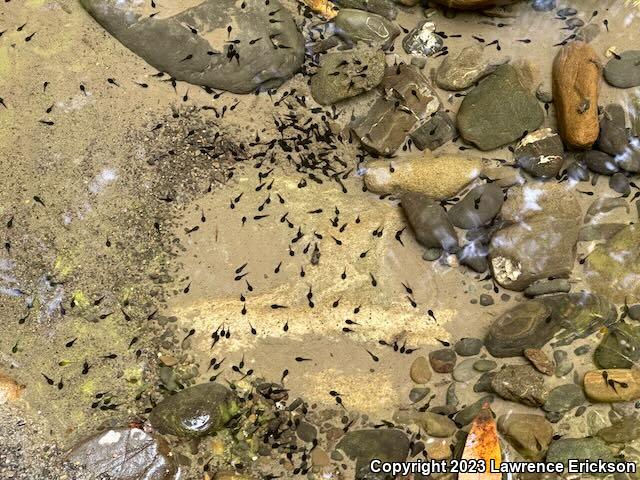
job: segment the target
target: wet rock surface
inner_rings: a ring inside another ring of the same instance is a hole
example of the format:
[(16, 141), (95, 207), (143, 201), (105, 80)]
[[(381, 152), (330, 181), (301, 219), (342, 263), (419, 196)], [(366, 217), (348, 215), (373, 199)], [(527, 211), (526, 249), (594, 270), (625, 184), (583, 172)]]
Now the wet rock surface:
[(499, 417), (498, 422), (498, 430), (505, 436), (507, 440), (525, 459), (538, 461), (544, 458), (548, 447), (552, 440), (553, 434), (553, 428), (551, 424), (541, 416), (530, 414), (509, 414)]
[(410, 135), (416, 147), (420, 150), (426, 150), (424, 149), (434, 150), (452, 140), (456, 134), (456, 130), (455, 125), (448, 113), (439, 111), (432, 115), (430, 119), (414, 131)]
[(425, 247), (430, 248), (441, 248), (448, 252), (455, 251), (459, 248), (458, 236), (448, 218), (446, 212), (442, 206), (424, 195), (413, 193), (407, 193), (401, 196), (401, 202), (403, 210), (419, 243)]
[(526, 365), (510, 365), (497, 372), (491, 383), (491, 386), (494, 392), (504, 399), (525, 405), (535, 407), (543, 406), (548, 396), (548, 391), (544, 383), (544, 379), (542, 375), (531, 367)]
[(444, 42), (443, 38), (438, 35), (435, 31), (435, 25), (431, 22), (425, 20), (422, 22), (403, 39), (402, 45), (406, 53), (425, 57), (429, 57), (442, 50)]
[(502, 65), (466, 95), (460, 107), (457, 118), (458, 129), (465, 141), (472, 143), (481, 150), (491, 150), (510, 143), (518, 139), (527, 133), (536, 130), (543, 123), (543, 113), (534, 95), (523, 86), (515, 68), (509, 65)]
[(499, 213), (503, 203), (503, 191), (494, 183), (488, 183), (474, 188), (461, 200), (452, 207), (448, 212), (449, 219), (457, 227), (468, 230), (476, 229), (486, 225)]
[[(302, 65), (304, 54), (304, 40), (292, 17), (277, 0), (272, 0), (268, 12), (255, 0), (247, 0), (246, 8), (238, 10), (234, 0), (209, 0), (169, 18), (141, 17), (134, 3), (111, 0), (82, 0), (82, 5), (103, 27), (124, 45), (160, 71), (169, 73), (173, 77), (193, 84), (240, 93), (248, 93), (260, 88), (272, 88), (278, 86), (294, 74)], [(232, 24), (236, 26), (233, 37), (238, 43), (227, 43), (228, 37), (222, 34)], [(207, 27), (196, 33), (185, 25), (202, 25)]]
[(549, 128), (545, 128), (531, 133), (522, 139), (516, 147), (514, 152), (514, 156), (519, 166), (535, 177), (544, 178), (550, 178), (554, 177), (559, 173), (564, 161), (564, 147), (559, 135)]
[(483, 49), (478, 46), (471, 46), (463, 49), (456, 55), (448, 55), (441, 63), (436, 73), (436, 82), (439, 87), (446, 90), (455, 91), (465, 90), (478, 81), (495, 71), (498, 65), (494, 64), (483, 58)]
[(362, 479), (367, 478), (384, 478), (384, 474), (378, 477), (373, 475), (369, 470), (369, 464), (372, 459), (379, 459), (383, 461), (397, 462), (405, 460), (409, 452), (409, 440), (405, 434), (400, 430), (388, 429), (386, 430), (361, 430), (347, 433), (336, 446), (337, 450), (342, 451), (351, 459), (356, 460), (356, 478)]
[(341, 9), (335, 19), (335, 25), (338, 32), (345, 40), (355, 43), (360, 42), (374, 46), (380, 46), (384, 49), (389, 48), (394, 40), (400, 33), (400, 29), (393, 23), (386, 18), (377, 14), (355, 9)]
[(174, 480), (179, 478), (178, 469), (172, 457), (170, 448), (166, 440), (156, 435), (148, 433), (138, 428), (119, 428), (100, 433), (80, 443), (69, 453), (68, 458), (72, 462), (85, 466), (88, 471), (97, 478), (106, 476), (114, 480)]
[(604, 69), (604, 77), (609, 84), (615, 87), (622, 88), (628, 88), (640, 86), (640, 69), (638, 65), (640, 61), (640, 50), (629, 50), (621, 53), (617, 56), (615, 56), (608, 61)]

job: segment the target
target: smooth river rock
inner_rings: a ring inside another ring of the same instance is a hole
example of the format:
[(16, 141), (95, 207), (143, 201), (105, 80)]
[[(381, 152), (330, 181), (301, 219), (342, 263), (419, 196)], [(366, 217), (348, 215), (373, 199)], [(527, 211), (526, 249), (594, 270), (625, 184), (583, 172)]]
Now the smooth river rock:
[(553, 64), (553, 93), (560, 133), (565, 143), (570, 146), (583, 149), (591, 147), (599, 136), (598, 104), (601, 76), (601, 65), (597, 54), (589, 44), (579, 41), (574, 41), (561, 48), (556, 57)]
[[(237, 0), (205, 0), (200, 4), (164, 19), (162, 14), (152, 17), (144, 14), (143, 2), (115, 0), (81, 0), (81, 4), (103, 27), (124, 45), (157, 69), (177, 79), (197, 85), (239, 93), (249, 93), (259, 89), (277, 87), (299, 70), (304, 60), (304, 40), (296, 25), (292, 16), (277, 0), (271, 0), (268, 9), (261, 0), (246, 0), (246, 8), (240, 9)], [(231, 33), (227, 34), (227, 26), (233, 26)]]
[(489, 183), (475, 187), (462, 199), (451, 208), (448, 212), (449, 218), (454, 225), (460, 228), (468, 230), (476, 229), (491, 222), (495, 216), (499, 213), (503, 203), (503, 191), (494, 183)]
[(346, 40), (355, 43), (363, 42), (372, 46), (379, 46), (384, 49), (390, 48), (394, 40), (400, 33), (400, 29), (395, 24), (384, 17), (377, 14), (355, 9), (341, 9), (334, 20), (336, 32)]
[(334, 3), (343, 8), (363, 10), (383, 16), (390, 20), (395, 20), (397, 16), (397, 9), (393, 3), (389, 0), (334, 0)]
[(480, 158), (451, 155), (434, 157), (429, 154), (413, 155), (391, 160), (378, 160), (367, 162), (364, 166), (364, 181), (368, 190), (380, 194), (401, 194), (407, 192), (418, 193), (435, 200), (441, 200), (452, 197), (473, 180), (479, 176), (482, 164)]
[(499, 65), (505, 63), (505, 60), (499, 63), (493, 63), (484, 59), (483, 48), (476, 45), (463, 48), (457, 55), (447, 55), (437, 70), (435, 79), (436, 83), (440, 88), (451, 91), (457, 91), (464, 90), (472, 86), (476, 82), (494, 72)]
[(541, 178), (551, 178), (556, 176), (562, 167), (564, 160), (564, 149), (562, 141), (559, 135), (549, 128), (543, 128), (527, 135), (517, 144), (514, 154), (516, 161), (520, 167), (533, 176)]
[(605, 370), (593, 370), (585, 373), (583, 381), (585, 393), (592, 402), (601, 402), (608, 403), (634, 401), (640, 399), (640, 389), (639, 374), (637, 370), (629, 369), (609, 369)]
[(414, 193), (404, 193), (401, 198), (401, 202), (403, 210), (415, 235), (418, 242), (426, 248), (441, 248), (445, 251), (450, 252), (458, 251), (459, 245), (457, 234), (448, 218), (445, 210), (441, 205), (422, 194)]
[(611, 85), (620, 88), (630, 88), (640, 86), (640, 50), (628, 50), (618, 55), (620, 56), (611, 58), (604, 68), (604, 79)]
[(635, 325), (623, 323), (618, 323), (610, 328), (596, 349), (594, 355), (594, 360), (597, 366), (602, 369), (625, 369), (637, 364), (640, 359), (640, 325)]
[(611, 462), (615, 461), (613, 453), (601, 439), (597, 438), (561, 438), (552, 442), (548, 450), (546, 460), (548, 462), (561, 462), (567, 465), (569, 460), (590, 460), (594, 462), (601, 460), (604, 462)]
[(500, 416), (497, 423), (498, 429), (511, 445), (527, 460), (538, 461), (544, 458), (548, 447), (551, 442), (554, 433), (552, 425), (543, 417), (539, 415), (527, 414), (510, 414)]
[(535, 96), (523, 85), (516, 69), (510, 65), (501, 65), (490, 75), (466, 95), (460, 107), (457, 118), (457, 127), (464, 140), (477, 146), (481, 150), (492, 150), (510, 143), (535, 130), (540, 127), (544, 119), (544, 114)]

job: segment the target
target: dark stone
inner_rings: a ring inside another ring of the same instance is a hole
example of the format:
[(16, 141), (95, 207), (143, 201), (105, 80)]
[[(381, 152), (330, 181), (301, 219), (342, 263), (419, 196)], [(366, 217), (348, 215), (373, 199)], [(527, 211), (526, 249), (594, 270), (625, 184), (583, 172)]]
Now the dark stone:
[(614, 87), (623, 88), (628, 88), (640, 86), (640, 50), (630, 50), (621, 53), (618, 57), (611, 58), (604, 69), (604, 76), (607, 82)]
[(440, 373), (451, 373), (455, 366), (457, 357), (455, 352), (451, 349), (440, 349), (429, 353), (429, 360), (431, 364), (433, 371)]
[(517, 146), (514, 152), (515, 159), (519, 166), (533, 176), (541, 178), (552, 178), (556, 176), (560, 170), (564, 161), (564, 148), (560, 136), (549, 128), (545, 128), (531, 133), (521, 140)]
[(449, 218), (454, 225), (460, 228), (469, 230), (478, 228), (486, 225), (492, 221), (495, 216), (499, 213), (504, 201), (502, 190), (494, 183), (487, 183), (474, 188), (461, 200), (452, 207), (448, 212)]
[(434, 150), (452, 140), (456, 134), (455, 126), (448, 114), (442, 111), (438, 111), (425, 123), (417, 129), (410, 135), (416, 147), (421, 151), (425, 149)]
[(546, 12), (550, 11), (556, 8), (556, 0), (533, 0), (532, 4), (532, 8), (537, 11)]
[(459, 248), (457, 233), (451, 224), (443, 207), (438, 203), (421, 194), (413, 193), (407, 193), (401, 196), (401, 202), (403, 210), (416, 236), (417, 241), (422, 245), (428, 248), (441, 248), (449, 252), (455, 251)]
[(616, 192), (623, 195), (627, 195), (631, 192), (630, 180), (622, 173), (616, 173), (612, 175), (609, 181), (609, 187)]
[(543, 405), (547, 398), (548, 392), (545, 387), (543, 375), (538, 372), (532, 367), (528, 365), (509, 365), (496, 373), (491, 385), (494, 392), (504, 399), (520, 403), (528, 406), (537, 407)]
[(596, 173), (604, 175), (612, 175), (615, 173), (620, 172), (615, 158), (601, 151), (592, 150), (584, 153), (583, 160), (590, 170)]
[(599, 150), (613, 156), (621, 154), (627, 149), (628, 143), (627, 132), (625, 128), (625, 112), (623, 107), (618, 104), (608, 104), (604, 113), (600, 119), (600, 132), (595, 147)]
[(630, 368), (640, 360), (640, 325), (621, 324), (617, 324), (610, 329), (596, 349), (594, 355), (594, 359), (597, 366), (601, 369), (626, 369)]
[[(304, 40), (291, 15), (277, 0), (271, 0), (269, 9), (264, 8), (263, 2), (247, 0), (245, 9), (239, 9), (237, 0), (207, 0), (172, 17), (166, 18), (143, 16), (138, 12), (136, 3), (113, 0), (81, 0), (82, 5), (103, 27), (124, 45), (160, 71), (165, 72), (177, 79), (198, 85), (240, 93), (249, 93), (259, 89), (273, 88), (280, 85), (301, 68), (304, 58)], [(240, 42), (236, 44), (227, 42), (226, 27), (234, 24), (232, 39)], [(198, 26), (200, 30), (196, 33), (185, 26)], [(239, 55), (239, 61), (233, 56), (234, 51)], [(249, 43), (258, 37), (263, 40)], [(216, 32), (226, 32), (222, 36)], [(271, 16), (270, 11), (278, 12)]]
[(439, 51), (443, 48), (444, 42), (443, 38), (438, 35), (435, 31), (435, 25), (427, 19), (417, 24), (419, 25), (404, 37), (402, 44), (405, 52), (411, 55), (420, 55), (426, 57), (431, 56)]
[(373, 429), (365, 430), (349, 431), (336, 446), (336, 450), (341, 450), (351, 459), (356, 461), (356, 479), (363, 480), (388, 478), (384, 473), (374, 474), (370, 471), (369, 466), (371, 459), (378, 459), (384, 462), (400, 462), (405, 460), (409, 452), (410, 447), (408, 438), (402, 431), (394, 429)]

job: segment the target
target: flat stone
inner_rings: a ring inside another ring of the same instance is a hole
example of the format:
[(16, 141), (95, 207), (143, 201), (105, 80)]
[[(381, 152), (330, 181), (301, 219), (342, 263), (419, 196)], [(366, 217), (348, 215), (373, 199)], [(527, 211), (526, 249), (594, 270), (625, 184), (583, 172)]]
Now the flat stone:
[(558, 328), (554, 323), (546, 321), (551, 318), (551, 309), (536, 300), (516, 305), (496, 319), (489, 328), (485, 343), (486, 348), (493, 356), (499, 358), (521, 356), (526, 348), (539, 348), (546, 344), (551, 339)]
[(497, 367), (497, 363), (495, 361), (486, 359), (482, 359), (474, 361), (473, 366), (474, 369), (479, 372), (487, 372), (493, 370)]
[(481, 79), (494, 72), (499, 65), (504, 63), (509, 60), (506, 59), (499, 63), (492, 63), (485, 59), (482, 47), (476, 45), (463, 48), (457, 55), (448, 54), (437, 70), (435, 80), (438, 86), (444, 90), (455, 91), (465, 90)]
[(560, 133), (565, 143), (570, 146), (577, 148), (589, 148), (596, 142), (599, 133), (598, 102), (601, 73), (600, 60), (591, 46), (584, 42), (578, 41), (573, 41), (560, 49), (553, 63), (553, 93)]
[(296, 429), (296, 435), (303, 441), (309, 443), (313, 442), (317, 437), (317, 428), (309, 423), (302, 420), (298, 425)]
[(488, 294), (482, 294), (480, 295), (479, 304), (482, 306), (489, 306), (494, 305), (495, 301), (494, 301), (492, 296)]
[(395, 20), (397, 16), (397, 9), (393, 3), (389, 0), (333, 0), (341, 8), (362, 10), (380, 15), (390, 20)]
[(477, 355), (480, 351), (483, 345), (482, 339), (466, 337), (459, 340), (454, 344), (454, 349), (457, 354), (461, 356), (472, 356)]
[(400, 33), (400, 29), (392, 22), (383, 16), (361, 10), (353, 9), (341, 9), (338, 13), (334, 20), (336, 31), (340, 36), (347, 40), (357, 43), (362, 42), (374, 46), (379, 46), (383, 49), (387, 49), (392, 45), (394, 40)]
[(473, 188), (466, 196), (449, 209), (448, 214), (449, 218), (454, 225), (460, 228), (468, 230), (475, 229), (490, 223), (500, 211), (504, 201), (502, 190), (494, 183), (487, 183)]
[(492, 381), (491, 385), (494, 392), (504, 399), (529, 406), (536, 407), (543, 405), (547, 399), (548, 392), (545, 386), (543, 376), (531, 367), (527, 365), (510, 365), (497, 372)]
[(551, 280), (538, 280), (526, 288), (524, 292), (527, 297), (534, 297), (554, 293), (568, 293), (571, 289), (571, 285), (569, 281), (565, 279), (555, 279)]
[(373, 475), (369, 468), (371, 459), (379, 459), (384, 462), (400, 462), (405, 460), (409, 452), (409, 440), (405, 434), (401, 431), (396, 429), (369, 429), (363, 430), (348, 431), (336, 446), (336, 450), (341, 450), (351, 459), (356, 461), (356, 479), (382, 479), (385, 475), (379, 476)]
[(441, 102), (427, 78), (415, 66), (402, 64), (395, 67), (387, 67), (385, 74), (380, 86), (382, 94), (374, 103), (367, 113), (353, 120), (350, 125), (364, 147), (379, 155), (392, 156), (404, 142), (409, 134), (428, 120), (430, 116), (440, 109)]
[(567, 375), (573, 370), (574, 366), (567, 352), (562, 350), (553, 350), (553, 356), (556, 367), (554, 373), (555, 377), (561, 378)]
[[(143, 15), (142, 2), (124, 2), (117, 0), (81, 0), (81, 4), (102, 26), (125, 46), (160, 71), (167, 73), (176, 79), (198, 85), (240, 93), (249, 93), (257, 90), (277, 87), (299, 70), (304, 60), (304, 40), (291, 14), (276, 0), (271, 0), (269, 9), (264, 8), (264, 3), (257, 0), (247, 0), (245, 8), (240, 9), (236, 0), (205, 0), (198, 5), (169, 17)], [(229, 38), (226, 30), (228, 25), (234, 25)], [(198, 26), (197, 34), (187, 26)], [(230, 43), (230, 39), (239, 43)]]
[(457, 233), (451, 224), (443, 207), (424, 195), (415, 193), (404, 193), (401, 198), (401, 202), (402, 208), (415, 235), (418, 242), (425, 247), (430, 248), (441, 248), (445, 251), (450, 252), (455, 252), (459, 247)]
[(107, 477), (113, 480), (178, 480), (178, 469), (175, 463), (168, 442), (158, 435), (146, 432), (137, 428), (115, 428), (97, 434), (83, 441), (73, 448), (68, 456), (68, 460), (76, 464), (83, 465), (93, 478), (102, 478)]
[(586, 401), (582, 388), (574, 384), (567, 384), (556, 387), (550, 391), (546, 401), (542, 408), (547, 412), (563, 413), (563, 414), (581, 405)]
[(420, 402), (422, 400), (430, 393), (430, 388), (426, 387), (415, 387), (410, 391), (409, 395), (409, 399), (414, 403)]
[(498, 417), (497, 427), (499, 431), (506, 439), (525, 459), (533, 461), (539, 461), (543, 459), (546, 453), (547, 449), (553, 438), (553, 426), (543, 417), (538, 415), (526, 414), (509, 414)]
[(546, 375), (550, 376), (554, 374), (555, 369), (555, 365), (541, 349), (537, 348), (528, 348), (524, 350), (524, 355), (532, 364), (538, 371)]
[[(377, 87), (382, 81), (386, 67), (385, 56), (381, 50), (365, 49), (357, 49), (355, 50), (334, 52), (326, 54), (321, 58), (320, 69), (311, 79), (311, 93), (316, 102), (326, 106), (353, 97)], [(366, 77), (357, 75), (366, 67)]]
[(364, 166), (364, 181), (368, 190), (380, 194), (389, 194), (400, 195), (404, 193), (415, 193), (424, 195), (433, 200), (441, 200), (452, 197), (480, 174), (481, 168), (481, 162), (479, 158), (450, 155), (435, 157), (429, 154), (407, 156), (392, 160), (376, 160), (367, 162)]
[(527, 135), (517, 144), (514, 154), (517, 164), (532, 176), (540, 178), (553, 178), (558, 174), (564, 162), (564, 149), (562, 141), (559, 135), (549, 128), (543, 128)]
[(610, 155), (615, 156), (621, 154), (627, 149), (629, 144), (627, 136), (627, 132), (625, 126), (625, 112), (623, 107), (618, 104), (610, 104), (605, 107), (605, 111), (600, 119), (600, 132), (596, 144), (596, 148)]
[(640, 359), (640, 325), (634, 325), (619, 323), (610, 328), (599, 344), (595, 351), (594, 360), (597, 366), (602, 369), (625, 369), (637, 364)]
[(612, 423), (613, 424), (598, 431), (597, 436), (608, 444), (627, 444), (640, 438), (640, 419), (633, 417), (627, 417)]
[(453, 349), (440, 349), (429, 353), (429, 360), (434, 371), (438, 373), (451, 373), (455, 367), (456, 361), (456, 355)]
[(469, 405), (458, 412), (455, 416), (455, 421), (458, 425), (463, 426), (467, 425), (472, 422), (475, 417), (479, 414), (483, 407), (484, 403), (492, 403), (494, 399), (494, 395), (486, 395), (475, 402)]
[(632, 401), (640, 399), (640, 386), (637, 371), (629, 369), (609, 369), (607, 370), (594, 370), (585, 373), (583, 381), (584, 385), (584, 390), (588, 398), (593, 402), (601, 402), (608, 403)]
[(15, 380), (9, 376), (0, 371), (0, 405), (3, 405), (7, 403), (12, 403), (16, 401), (21, 397), (23, 392), (26, 387), (20, 384)]
[(484, 372), (480, 377), (474, 386), (473, 389), (474, 392), (479, 393), (485, 392), (488, 393), (493, 393), (493, 390), (491, 386), (491, 383), (497, 372)]
[(428, 360), (423, 356), (418, 356), (412, 363), (410, 369), (410, 376), (413, 381), (418, 384), (426, 384), (431, 379), (432, 373), (429, 364)]
[(567, 466), (569, 460), (589, 460), (596, 463), (600, 460), (604, 462), (613, 462), (615, 459), (612, 452), (603, 441), (597, 438), (562, 438), (551, 443), (547, 452), (546, 460), (548, 463), (555, 462), (560, 462)]
[(519, 75), (515, 68), (509, 65), (501, 65), (490, 75), (466, 95), (460, 107), (457, 118), (457, 127), (464, 140), (477, 146), (481, 150), (492, 150), (510, 143), (518, 139), (527, 133), (536, 130), (543, 123), (544, 114), (535, 97), (521, 82)]
[(625, 195), (629, 195), (631, 191), (631, 187), (629, 178), (625, 174), (621, 173), (616, 173), (611, 176), (609, 183), (609, 187), (616, 192)]
[(238, 412), (239, 408), (230, 390), (220, 384), (211, 382), (190, 387), (164, 399), (153, 409), (149, 417), (150, 422), (157, 431), (164, 434), (169, 434), (181, 437), (199, 437), (211, 434), (223, 428)]
[(640, 243), (640, 228), (633, 225), (627, 227), (614, 236), (608, 243), (597, 246), (588, 257), (585, 266), (585, 279), (592, 290), (617, 303), (627, 302), (632, 304), (640, 300), (640, 282), (636, 279), (640, 278), (640, 251), (637, 247)]
[(439, 438), (444, 438), (452, 436), (456, 432), (457, 428), (456, 424), (449, 418), (445, 415), (438, 414), (431, 412), (422, 412), (407, 410), (400, 410), (393, 415), (393, 420), (401, 424), (414, 424), (420, 426), (428, 435)]
[(416, 147), (421, 151), (427, 149), (434, 150), (447, 143), (453, 139), (456, 134), (456, 130), (455, 125), (448, 114), (442, 111), (438, 111), (424, 124), (411, 133), (411, 138)]
[(631, 319), (636, 320), (640, 320), (640, 304), (636, 304), (628, 307), (628, 314)]
[(592, 172), (603, 175), (612, 175), (620, 171), (615, 158), (601, 151), (592, 150), (585, 153), (583, 157), (583, 160), (587, 166)]
[(477, 372), (474, 368), (474, 364), (476, 363), (476, 359), (467, 359), (457, 364), (452, 373), (453, 378), (458, 382), (467, 382), (471, 380), (477, 376)]
[(629, 50), (623, 52), (616, 57), (611, 58), (604, 68), (604, 79), (611, 85), (620, 88), (630, 88), (640, 86), (640, 50)]
[(495, 279), (502, 287), (520, 292), (536, 281), (552, 277), (568, 277), (573, 270), (582, 212), (581, 208), (573, 192), (560, 184), (552, 183), (539, 183), (512, 187), (502, 209), (502, 217), (508, 225), (497, 231), (491, 239), (489, 255)]

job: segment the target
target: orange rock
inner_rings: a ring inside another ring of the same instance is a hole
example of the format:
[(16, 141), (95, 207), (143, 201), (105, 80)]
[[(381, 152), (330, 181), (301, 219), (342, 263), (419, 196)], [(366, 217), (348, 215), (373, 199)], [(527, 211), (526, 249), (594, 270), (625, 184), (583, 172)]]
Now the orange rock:
[(468, 472), (458, 474), (458, 480), (501, 480), (503, 474), (496, 472), (490, 472), (490, 467), (498, 468), (501, 462), (501, 450), (498, 436), (496, 423), (493, 417), (489, 404), (485, 403), (479, 413), (473, 421), (472, 425), (466, 440), (462, 456), (462, 460), (483, 460), (486, 465), (486, 472), (482, 473)]
[(560, 133), (566, 144), (573, 147), (583, 149), (590, 148), (597, 139), (599, 134), (598, 103), (602, 67), (596, 52), (585, 42), (576, 41), (565, 46), (558, 52), (553, 65), (553, 94)]
[(517, 2), (519, 0), (435, 0), (435, 2), (448, 7), (457, 9), (468, 10), (480, 9), (490, 7), (496, 6), (500, 6), (512, 4)]
[(14, 380), (8, 376), (0, 372), (0, 405), (9, 402), (13, 402), (19, 399), (25, 386), (19, 384)]
[(325, 19), (330, 20), (336, 16), (338, 12), (338, 8), (332, 3), (328, 0), (302, 0), (302, 3), (310, 7), (312, 11), (324, 17)]

